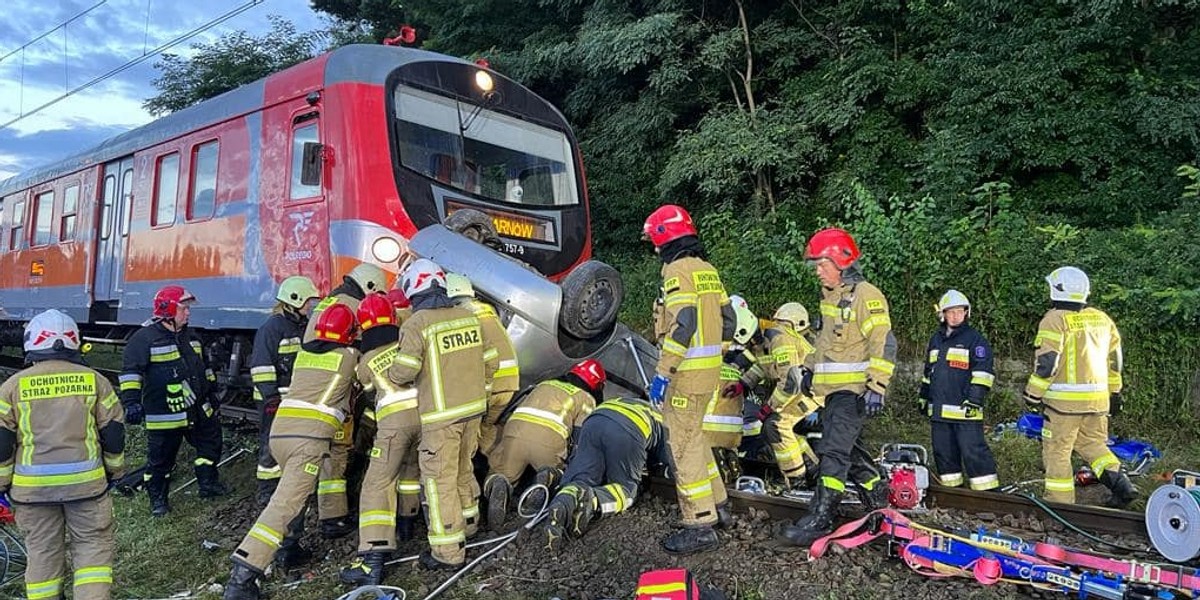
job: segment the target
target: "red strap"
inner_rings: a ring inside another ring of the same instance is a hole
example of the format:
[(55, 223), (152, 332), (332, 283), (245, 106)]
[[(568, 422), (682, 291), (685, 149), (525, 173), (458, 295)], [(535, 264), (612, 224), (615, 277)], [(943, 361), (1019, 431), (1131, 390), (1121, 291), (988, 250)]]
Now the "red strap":
[[(809, 560), (815, 560), (824, 555), (831, 543), (845, 549), (855, 548), (866, 544), (882, 536), (887, 535), (907, 541), (913, 539), (914, 534), (905, 516), (891, 509), (881, 509), (872, 512), (859, 519), (843, 525), (828, 535), (813, 542), (809, 549)], [(878, 524), (877, 530), (872, 532), (872, 526)]]
[(1190, 592), (1200, 591), (1200, 577), (1184, 567), (1176, 567), (1148, 564), (1109, 558), (1075, 551), (1052, 544), (1039, 543), (1034, 546), (1038, 556), (1051, 561), (1093, 570), (1115, 573), (1135, 582), (1165, 585)]

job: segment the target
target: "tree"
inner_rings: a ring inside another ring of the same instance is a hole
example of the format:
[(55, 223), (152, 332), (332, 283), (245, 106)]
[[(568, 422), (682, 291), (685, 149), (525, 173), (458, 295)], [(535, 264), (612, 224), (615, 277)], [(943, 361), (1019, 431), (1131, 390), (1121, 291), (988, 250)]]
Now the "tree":
[(159, 93), (144, 102), (143, 107), (152, 114), (160, 115), (179, 110), (312, 58), (319, 49), (323, 49), (323, 43), (329, 34), (321, 31), (298, 33), (295, 25), (282, 17), (271, 15), (272, 30), (261, 36), (253, 36), (244, 31), (237, 31), (223, 36), (214, 42), (193, 44), (191, 48), (194, 52), (190, 57), (167, 53), (154, 65), (162, 74), (152, 82)]

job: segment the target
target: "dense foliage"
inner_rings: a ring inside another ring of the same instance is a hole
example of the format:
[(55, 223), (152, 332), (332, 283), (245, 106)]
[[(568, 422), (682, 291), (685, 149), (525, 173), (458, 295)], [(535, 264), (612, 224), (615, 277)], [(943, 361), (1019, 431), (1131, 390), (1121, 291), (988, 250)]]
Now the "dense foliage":
[(1200, 277), (1195, 169), (1200, 137), (1200, 17), (1196, 0), (1146, 0), (929, 2), (924, 0), (860, 2), (785, 0), (468, 0), (452, 3), (416, 0), (313, 0), (314, 8), (384, 38), (410, 22), (424, 48), (466, 57), (485, 55), (496, 69), (525, 83), (564, 109), (584, 147), (599, 256), (621, 268), (631, 291), (625, 317), (644, 324), (657, 270), (649, 249), (634, 243), (643, 217), (664, 199), (685, 204), (701, 221), (704, 237), (731, 290), (742, 292), (761, 314), (789, 298), (815, 304), (816, 282), (800, 258), (805, 240), (816, 228), (831, 223), (847, 227), (861, 239), (868, 276), (890, 296), (906, 356), (914, 358), (935, 324), (932, 305), (946, 287), (957, 287), (975, 300), (975, 320), (1007, 357), (1027, 361), (1037, 320), (1047, 306), (1044, 276), (1061, 264), (1076, 264), (1092, 274), (1094, 302), (1114, 315), (1126, 338), (1130, 410), (1136, 417), (1194, 422), (1200, 364)]

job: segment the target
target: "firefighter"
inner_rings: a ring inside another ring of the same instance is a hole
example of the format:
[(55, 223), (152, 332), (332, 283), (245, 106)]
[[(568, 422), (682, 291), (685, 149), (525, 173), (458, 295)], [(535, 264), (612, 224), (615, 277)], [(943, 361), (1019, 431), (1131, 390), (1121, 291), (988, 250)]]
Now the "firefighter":
[(983, 418), (984, 401), (994, 382), (993, 356), (986, 338), (969, 324), (971, 305), (967, 297), (957, 290), (949, 290), (940, 299), (936, 306), (938, 318), (942, 325), (932, 336), (926, 351), (926, 358), (918, 402), (919, 409), (930, 417), (934, 457), (941, 484), (951, 488), (964, 484), (963, 470), (972, 490), (988, 490), (1000, 487), (995, 461), (984, 437)]
[(122, 373), (119, 377), (121, 398), (128, 424), (145, 424), (148, 448), (145, 480), (152, 516), (163, 517), (169, 513), (168, 490), (169, 480), (182, 441), (186, 439), (195, 449), (194, 469), (201, 499), (224, 496), (228, 490), (219, 480), (217, 466), (222, 450), (222, 431), (218, 420), (216, 399), (211, 390), (216, 378), (209, 368), (200, 339), (187, 327), (191, 306), (197, 298), (181, 286), (169, 285), (159, 290), (153, 298), (152, 322), (139, 329), (130, 339), (124, 349)]
[(356, 329), (355, 316), (346, 304), (336, 303), (326, 307), (314, 320), (314, 340), (304, 343), (294, 362), (291, 386), (281, 402), (271, 429), (269, 443), (271, 452), (281, 466), (281, 476), (277, 487), (268, 504), (231, 557), (233, 567), (224, 592), (224, 600), (256, 600), (261, 597), (258, 581), (272, 560), (287, 563), (289, 559), (278, 560), (277, 553), (286, 552), (289, 546), (285, 538), (303, 512), (307, 499), (317, 486), (321, 465), (328, 459), (335, 433), (341, 431), (356, 380), (355, 372), (361, 355), (352, 346)]
[(806, 376), (805, 362), (813, 352), (813, 347), (804, 336), (810, 325), (808, 312), (801, 303), (789, 302), (778, 307), (772, 318), (772, 325), (763, 332), (761, 368), (748, 371), (733, 387), (735, 391), (752, 388), (765, 379), (773, 380), (775, 385), (771, 395), (758, 411), (757, 418), (762, 424), (762, 435), (771, 448), (777, 465), (793, 492), (803, 487), (808, 470), (817, 464), (817, 456), (805, 438), (796, 436), (795, 427), (821, 407), (815, 399), (801, 391), (801, 385)]
[(75, 321), (53, 308), (33, 317), (23, 330), (26, 367), (0, 385), (0, 498), (10, 497), (15, 519), (26, 541), (25, 595), (31, 599), (64, 599), (65, 531), (72, 541), (70, 551), (73, 564), (73, 597), (77, 600), (108, 600), (112, 583), (112, 568), (116, 548), (112, 498), (107, 492), (109, 483), (124, 475), (124, 410), (107, 379), (84, 364), (80, 351), (80, 334)]
[(488, 410), (481, 424), (480, 453), (489, 458), (501, 434), (501, 427), (498, 423), (499, 418), (519, 388), (520, 373), (516, 352), (505, 328), (501, 323), (495, 309), (487, 303), (477, 299), (475, 291), (469, 279), (457, 273), (447, 273), (447, 295), (460, 306), (468, 309), (477, 317), (491, 339), (497, 340), (499, 354), (499, 368), (492, 376), (492, 386), (489, 392)]
[(360, 263), (342, 278), (342, 284), (335, 288), (313, 308), (303, 339), (304, 343), (314, 339), (315, 318), (327, 307), (337, 302), (346, 305), (352, 312), (357, 310), (359, 304), (369, 293), (387, 293), (387, 277), (384, 271), (377, 266), (369, 263)]
[(1035, 341), (1034, 368), (1025, 389), (1025, 400), (1029, 409), (1043, 413), (1043, 452), (1046, 498), (1051, 501), (1073, 503), (1075, 499), (1071, 454), (1074, 450), (1086, 461), (1111, 493), (1107, 506), (1118, 508), (1126, 506), (1136, 497), (1137, 491), (1113, 453), (1107, 447), (1108, 417), (1120, 414), (1123, 361), (1120, 334), (1110, 317), (1098, 309), (1087, 305), (1091, 282), (1082, 270), (1070, 266), (1057, 269), (1047, 277), (1052, 308), (1041, 320)]
[(415, 519), (420, 506), (417, 450), (420, 433), (420, 421), (417, 408), (417, 389), (412, 386), (395, 386), (388, 377), (388, 372), (399, 350), (399, 321), (394, 303), (383, 295), (371, 294), (360, 304), (357, 315), (362, 330), (361, 339), (362, 356), (356, 374), (365, 391), (374, 395), (372, 414), (376, 429), (368, 465), (360, 495), (358, 556), (350, 566), (342, 569), (339, 576), (343, 583), (357, 585), (378, 585), (382, 579), (384, 561), (397, 547), (397, 538), (411, 539)]
[(399, 350), (387, 374), (395, 386), (417, 385), (418, 391), (418, 409), (421, 426), (419, 449), (419, 465), (427, 506), (429, 550), (422, 552), (418, 562), (425, 569), (457, 569), (465, 562), (465, 539), (478, 529), (478, 502), (480, 489), (473, 472), (472, 459), (478, 448), (480, 422), (487, 410), (489, 377), (498, 367), (497, 343), (469, 310), (456, 306), (446, 293), (446, 277), (441, 267), (426, 259), (416, 259), (401, 275), (401, 288), (412, 303), (413, 314), (401, 328)]
[(643, 231), (662, 261), (662, 321), (666, 333), (662, 340), (660, 356), (648, 393), (651, 402), (662, 410), (665, 424), (671, 433), (670, 447), (683, 528), (664, 539), (661, 545), (670, 553), (687, 554), (713, 549), (720, 543), (712, 525), (728, 523), (722, 516), (728, 513), (725, 489), (702, 427), (706, 408), (719, 383), (723, 344), (732, 340), (736, 317), (717, 272), (705, 259), (705, 252), (690, 216), (681, 206), (663, 205), (645, 220)]
[(625, 511), (633, 505), (647, 460), (670, 461), (667, 446), (667, 431), (663, 425), (664, 416), (644, 399), (614, 398), (601, 402), (582, 425), (563, 478), (563, 484), (549, 504), (546, 524), (543, 529), (547, 549), (556, 553), (561, 547), (565, 535), (580, 538), (593, 521)]
[(862, 502), (871, 509), (886, 505), (887, 488), (869, 462), (859, 457), (852, 463), (856, 446), (861, 447), (861, 434), (865, 418), (882, 412), (888, 385), (894, 370), (896, 343), (891, 326), (888, 303), (882, 292), (863, 278), (857, 262), (860, 252), (852, 237), (845, 230), (830, 228), (815, 233), (806, 245), (805, 260), (811, 261), (822, 287), (821, 324), (816, 336), (814, 351), (804, 363), (812, 372), (802, 380), (801, 391), (805, 396), (825, 398), (820, 417), (822, 432), (819, 468), (820, 480), (809, 514), (784, 530), (784, 537), (793, 544), (805, 546), (830, 532), (837, 507), (851, 478), (856, 482)]
[(738, 451), (742, 441), (744, 426), (743, 409), (745, 389), (736, 385), (746, 371), (755, 364), (755, 357), (750, 348), (753, 339), (758, 333), (758, 320), (742, 296), (730, 295), (730, 303), (736, 313), (736, 328), (733, 335), (733, 342), (724, 354), (720, 374), (720, 386), (713, 393), (706, 408), (702, 427), (724, 480), (732, 484), (741, 473)]
[[(561, 477), (571, 440), (578, 439), (578, 429), (602, 398), (607, 375), (601, 363), (593, 359), (584, 359), (558, 378), (541, 382), (521, 398), (504, 425), (502, 436), (489, 461), (490, 472), (485, 480), (483, 493), (488, 500), (488, 524), (495, 531), (503, 525), (514, 486), (528, 467), (537, 471), (537, 483), (552, 489)], [(545, 496), (536, 494), (528, 501), (534, 506), (540, 506), (545, 500)]]
[(269, 443), (270, 428), (282, 396), (290, 385), (292, 365), (300, 346), (309, 315), (320, 294), (310, 279), (301, 275), (286, 278), (280, 285), (276, 297), (277, 301), (272, 314), (256, 334), (249, 363), (254, 390), (253, 397), (259, 404), (259, 447), (256, 477), (258, 483), (257, 500), (260, 507), (266, 505), (278, 482), (280, 471), (279, 465), (270, 454)]

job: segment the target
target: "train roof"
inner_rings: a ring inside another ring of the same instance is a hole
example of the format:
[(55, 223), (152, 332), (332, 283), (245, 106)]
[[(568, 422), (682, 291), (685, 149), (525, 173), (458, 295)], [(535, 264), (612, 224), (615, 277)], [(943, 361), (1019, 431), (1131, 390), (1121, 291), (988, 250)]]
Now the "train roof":
[[(381, 85), (394, 69), (408, 63), (431, 60), (471, 64), (463, 59), (418, 49), (379, 45), (355, 44), (342, 47), (286, 69), (170, 114), (107, 140), (96, 146), (56, 162), (11, 177), (0, 183), (0, 198), (46, 181), (116, 159), (234, 117), (252, 112), (265, 106), (264, 94), (268, 80), (285, 81), (296, 72), (312, 68), (313, 63), (324, 61), (323, 88), (346, 81)], [(306, 81), (297, 81), (301, 86), (312, 85)]]

